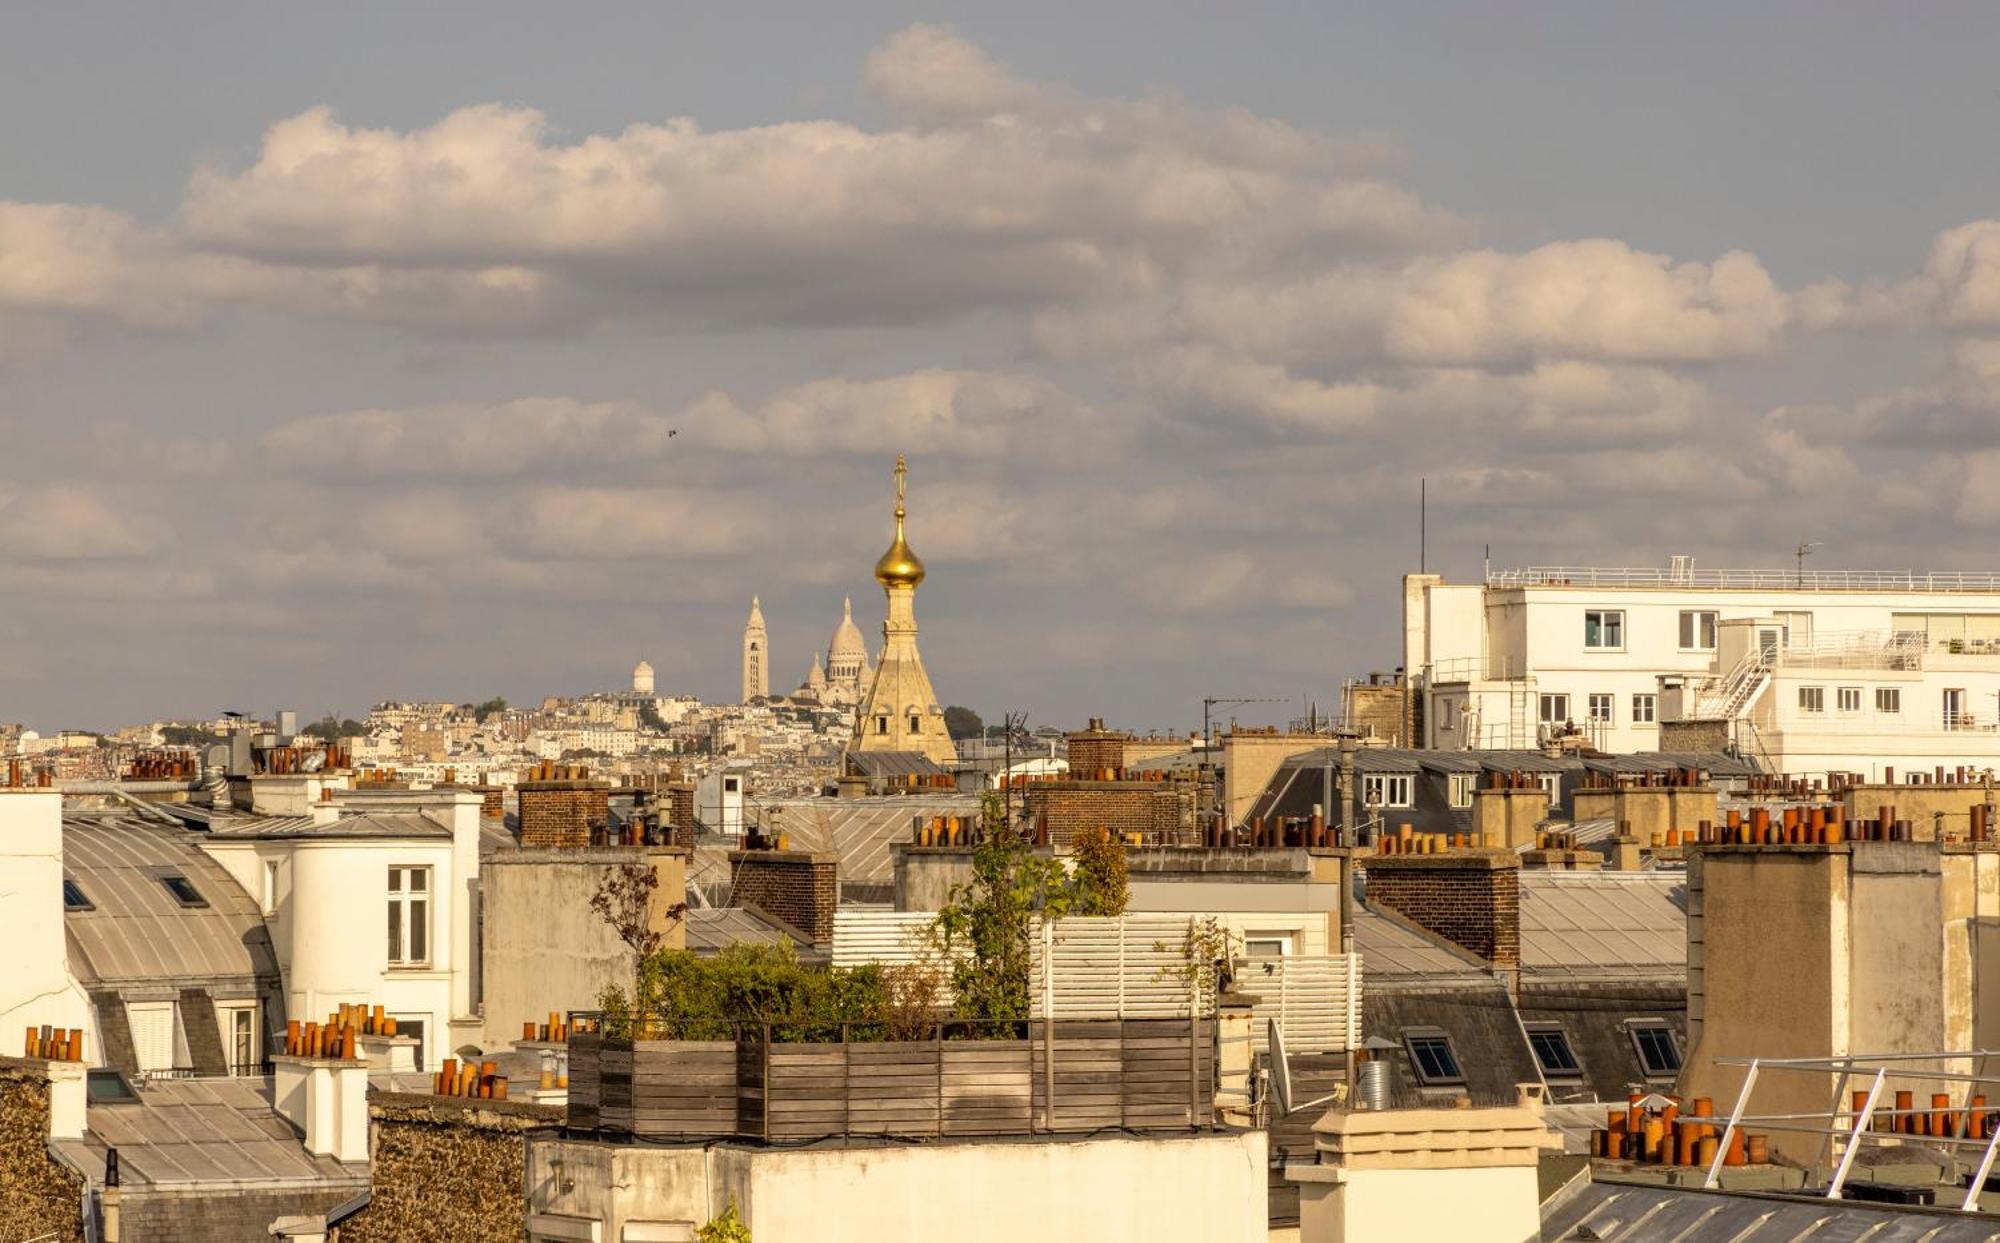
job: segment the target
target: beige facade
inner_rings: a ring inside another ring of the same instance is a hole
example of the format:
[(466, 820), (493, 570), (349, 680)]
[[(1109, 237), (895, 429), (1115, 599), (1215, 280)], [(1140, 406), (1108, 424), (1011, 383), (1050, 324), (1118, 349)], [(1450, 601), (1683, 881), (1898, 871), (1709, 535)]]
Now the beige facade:
[(1230, 825), (1240, 825), (1286, 759), (1329, 745), (1325, 736), (1262, 731), (1233, 730), (1222, 738), (1222, 758), (1224, 790), (1224, 809)]
[(907, 513), (904, 503), (905, 462), (899, 456), (896, 472), (898, 494), (894, 541), (877, 564), (876, 577), (886, 593), (887, 613), (883, 629), (884, 643), (879, 664), (858, 716), (854, 744), (860, 752), (919, 752), (941, 766), (956, 764), (957, 753), (945, 724), (944, 717), (918, 649), (918, 628), (914, 613), (914, 593), (925, 577), (925, 567), (905, 540), (904, 525)]
[[(1981, 1017), (1999, 1009), (2000, 967), (1978, 968), (1977, 943), (2000, 911), (2000, 853), (1990, 848), (1919, 842), (1853, 842), (1822, 846), (1709, 846), (1692, 850), (1689, 861), (1689, 1051), (1679, 1089), (1684, 1095), (1714, 1097), (1719, 1112), (1734, 1101), (1743, 1081), (1743, 1067), (1716, 1064), (1722, 1057), (1811, 1058), (1976, 1049), (1997, 1036)], [(1837, 1088), (1832, 1076), (1791, 1073), (1760, 1077), (1749, 1112), (1759, 1115), (1824, 1111)], [(1821, 1137), (1772, 1132), (1772, 1152), (1808, 1163), (1819, 1158)]]

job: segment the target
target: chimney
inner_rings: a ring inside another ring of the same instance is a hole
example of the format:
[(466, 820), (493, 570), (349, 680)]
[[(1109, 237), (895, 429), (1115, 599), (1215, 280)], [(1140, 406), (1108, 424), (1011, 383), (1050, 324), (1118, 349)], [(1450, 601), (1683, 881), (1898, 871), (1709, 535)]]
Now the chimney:
[(517, 787), (522, 847), (529, 848), (583, 849), (603, 839), (609, 827), (609, 785), (586, 777), (583, 769), (543, 765)]
[(1079, 780), (1115, 780), (1121, 776), (1125, 765), (1125, 748), (1130, 735), (1106, 729), (1102, 718), (1089, 718), (1087, 730), (1067, 734), (1066, 742), (1070, 776)]
[(1520, 936), (1519, 903), (1520, 857), (1512, 850), (1475, 848), (1434, 854), (1371, 855), (1366, 862), (1366, 895), (1368, 903), (1394, 912), (1406, 920), (1473, 953), (1496, 967), (1518, 967)]
[(730, 852), (733, 905), (758, 907), (809, 936), (815, 946), (832, 944), (834, 916), (839, 902), (838, 854), (796, 851), (756, 850)]
[(344, 1163), (364, 1163), (369, 1160), (368, 1063), (358, 1058), (275, 1055), (270, 1059), (273, 1067), (273, 1109), (303, 1133), (303, 1143), (310, 1154), (329, 1156)]

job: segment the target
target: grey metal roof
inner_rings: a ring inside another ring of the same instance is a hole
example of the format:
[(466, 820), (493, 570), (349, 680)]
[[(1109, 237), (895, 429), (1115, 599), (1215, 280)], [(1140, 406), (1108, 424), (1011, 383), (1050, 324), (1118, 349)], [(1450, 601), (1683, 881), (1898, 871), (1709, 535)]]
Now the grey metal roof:
[(420, 812), (370, 812), (345, 815), (325, 825), (315, 824), (310, 816), (260, 819), (236, 823), (218, 824), (209, 830), (211, 836), (219, 839), (256, 840), (312, 838), (317, 839), (376, 839), (451, 838), (451, 828)]
[(1647, 751), (1622, 754), (1596, 754), (1583, 757), (1583, 766), (1598, 771), (1621, 773), (1663, 772), (1672, 769), (1694, 769), (1707, 771), (1713, 777), (1731, 778), (1752, 775), (1759, 771), (1755, 766), (1729, 755), (1712, 753)]
[(1682, 972), (1686, 966), (1685, 878), (1677, 874), (1634, 872), (1548, 872), (1522, 871), (1519, 888), (1521, 959), (1523, 969), (1586, 973), (1597, 971)]
[(710, 908), (687, 911), (686, 922), (687, 948), (699, 954), (713, 953), (733, 944), (779, 945), (789, 942), (797, 945), (796, 940), (782, 928), (760, 917), (757, 912), (739, 907)]
[(1353, 911), (1355, 950), (1361, 954), (1365, 979), (1370, 982), (1393, 977), (1412, 979), (1419, 978), (1481, 976), (1487, 974), (1476, 965), (1399, 922), (1358, 904)]
[(857, 772), (872, 777), (877, 776), (936, 775), (944, 771), (924, 753), (915, 751), (865, 751), (849, 749), (846, 754), (849, 762)]
[[(199, 849), (201, 834), (122, 816), (105, 818), (66, 816), (63, 823), (64, 872), (81, 890), (92, 909), (65, 911), (72, 968), (83, 982), (199, 980), (246, 982), (279, 974), (266, 926), (256, 903), (223, 868)], [(207, 905), (184, 907), (160, 879), (165, 873), (185, 876)]]
[(118, 1148), (122, 1181), (163, 1187), (289, 1185), (363, 1186), (368, 1181), (365, 1166), (348, 1167), (330, 1158), (308, 1155), (296, 1131), (269, 1107), (269, 1080), (260, 1078), (158, 1080), (139, 1089), (139, 1103), (89, 1105), (85, 1139), (58, 1141), (58, 1148), (96, 1183), (102, 1184), (105, 1148)]
[(893, 862), (888, 849), (891, 842), (909, 840), (913, 817), (977, 815), (981, 800), (978, 794), (925, 794), (847, 799), (813, 798), (762, 802), (754, 811), (765, 830), (784, 831), (795, 849), (839, 853), (841, 883), (885, 883), (893, 880)]
[(1541, 1238), (1548, 1241), (1590, 1238), (1616, 1243), (1674, 1239), (1729, 1240), (1745, 1243), (1802, 1239), (1851, 1241), (1865, 1239), (1870, 1243), (1968, 1243), (2000, 1237), (2000, 1218), (1986, 1212), (1969, 1215), (1950, 1209), (1908, 1208), (1858, 1202), (1605, 1181), (1584, 1185), (1573, 1196), (1557, 1197), (1544, 1212)]

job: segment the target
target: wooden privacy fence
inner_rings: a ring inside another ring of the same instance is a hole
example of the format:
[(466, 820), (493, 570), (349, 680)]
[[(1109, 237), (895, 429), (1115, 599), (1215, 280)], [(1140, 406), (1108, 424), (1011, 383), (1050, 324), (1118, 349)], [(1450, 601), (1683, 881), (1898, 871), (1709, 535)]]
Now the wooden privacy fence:
[(1360, 1048), (1362, 1020), (1362, 968), (1359, 954), (1323, 956), (1295, 956), (1238, 960), (1234, 965), (1236, 989), (1254, 997), (1252, 1038), (1255, 1053), (1268, 1052), (1269, 1019), (1279, 1021), (1289, 1053), (1337, 1053)]
[(569, 1126), (666, 1139), (725, 1135), (790, 1141), (844, 1135), (952, 1136), (1085, 1132), (1114, 1127), (1142, 1130), (1184, 1130), (1214, 1125), (1215, 1032), (1213, 1019), (1030, 1022), (1027, 1039), (788, 1043), (769, 1041), (765, 1031), (748, 1031), (737, 1041), (613, 1041), (591, 1033), (571, 1037)]

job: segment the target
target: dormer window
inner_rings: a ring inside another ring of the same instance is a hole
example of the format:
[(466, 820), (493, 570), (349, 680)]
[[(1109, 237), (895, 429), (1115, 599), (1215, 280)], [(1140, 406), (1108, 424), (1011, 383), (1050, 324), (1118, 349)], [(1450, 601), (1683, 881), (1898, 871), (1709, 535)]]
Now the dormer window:
[(189, 880), (184, 875), (169, 873), (159, 877), (162, 883), (182, 907), (199, 908), (208, 906), (207, 902)]

